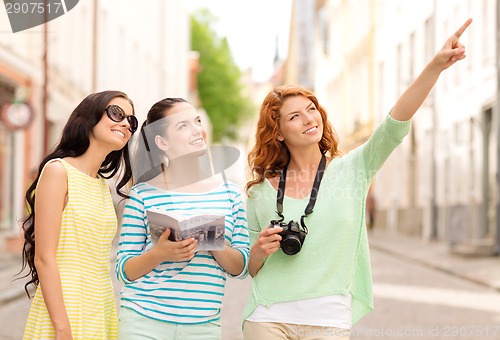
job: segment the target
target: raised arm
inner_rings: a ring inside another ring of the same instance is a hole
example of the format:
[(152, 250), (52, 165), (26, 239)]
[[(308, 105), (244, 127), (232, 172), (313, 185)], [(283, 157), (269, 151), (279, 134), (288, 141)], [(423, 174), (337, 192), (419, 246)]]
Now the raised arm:
[(468, 19), (453, 35), (448, 38), (444, 45), (430, 61), (417, 78), (413, 81), (405, 92), (398, 99), (391, 112), (391, 116), (395, 119), (401, 121), (409, 120), (415, 113), (421, 105), (429, 93), (439, 77), (442, 71), (466, 57), (464, 45), (458, 40), (471, 23), (473, 19)]

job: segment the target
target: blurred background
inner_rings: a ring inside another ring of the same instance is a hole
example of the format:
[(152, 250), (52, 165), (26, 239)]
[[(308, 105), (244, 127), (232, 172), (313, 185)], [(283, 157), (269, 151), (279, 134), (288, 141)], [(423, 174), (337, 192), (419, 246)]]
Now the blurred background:
[[(252, 145), (259, 105), (275, 85), (295, 83), (312, 89), (329, 114), (329, 118), (340, 137), (341, 148), (345, 153), (365, 142), (401, 94), (450, 35), (470, 17), (475, 20), (461, 38), (467, 49), (467, 58), (443, 73), (437, 84), (414, 118), (410, 134), (394, 152), (376, 177), (367, 200), (368, 224), (375, 254), (373, 260), (382, 262), (380, 276), (397, 269), (397, 263), (386, 272), (384, 255), (402, 250), (396, 257), (411, 257), (445, 273), (495, 289), (500, 289), (500, 132), (500, 0), (431, 0), (409, 1), (385, 0), (212, 0), (150, 0), (141, 2), (128, 0), (81, 0), (72, 10), (46, 24), (12, 34), (7, 14), (0, 9), (0, 267), (11, 271), (14, 262), (19, 270), (22, 240), (18, 221), (25, 215), (24, 196), (42, 158), (54, 146), (72, 109), (89, 93), (110, 89), (125, 91), (133, 101), (140, 124), (153, 103), (165, 97), (185, 97), (206, 116), (212, 144), (236, 145), (243, 153), (238, 163), (229, 170), (231, 179), (243, 187), (245, 183), (246, 155)], [(500, 337), (500, 309), (487, 307), (488, 316), (473, 314), (488, 322), (488, 332)], [(449, 283), (467, 290), (478, 290), (487, 295), (489, 301), (498, 301), (498, 293), (469, 287), (467, 283)], [(239, 339), (239, 323), (225, 339)], [(443, 304), (429, 306), (438, 315), (445, 315)], [(402, 316), (388, 314), (375, 316), (377, 326), (385, 318)], [(245, 300), (227, 303), (238, 311)], [(0, 306), (16, 301), (12, 292)], [(17, 329), (22, 328), (26, 316), (19, 316)], [(421, 325), (414, 318), (408, 317), (408, 325)], [(466, 312), (457, 319), (472, 320)], [(477, 296), (469, 296), (472, 305), (478, 302)], [(486, 324), (481, 324), (482, 337), (486, 334)], [(379, 291), (381, 299), (399, 299), (385, 296)], [(439, 292), (422, 292), (426, 297)], [(477, 334), (462, 338), (479, 338)], [(23, 296), (25, 307), (30, 302)], [(402, 272), (399, 276), (412, 276)]]

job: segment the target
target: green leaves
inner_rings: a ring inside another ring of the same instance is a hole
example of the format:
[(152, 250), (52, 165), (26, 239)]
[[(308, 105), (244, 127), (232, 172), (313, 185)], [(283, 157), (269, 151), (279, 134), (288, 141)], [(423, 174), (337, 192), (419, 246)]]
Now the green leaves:
[(244, 94), (241, 79), (242, 74), (234, 61), (226, 38), (219, 38), (212, 27), (216, 19), (212, 14), (205, 9), (194, 14), (191, 18), (191, 49), (199, 52), (201, 70), (197, 77), (198, 83), (198, 92), (202, 104), (211, 120), (213, 129), (212, 136), (214, 143), (226, 138), (235, 140), (238, 136), (238, 128), (252, 113), (254, 108), (249, 98)]

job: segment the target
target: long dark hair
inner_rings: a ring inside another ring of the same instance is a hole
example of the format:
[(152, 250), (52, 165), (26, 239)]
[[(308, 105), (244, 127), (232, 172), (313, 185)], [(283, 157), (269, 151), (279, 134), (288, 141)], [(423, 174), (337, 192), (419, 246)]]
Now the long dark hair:
[[(164, 135), (164, 124), (151, 124), (161, 120), (166, 117), (167, 112), (178, 103), (188, 103), (184, 98), (166, 98), (159, 101), (152, 106), (148, 112), (146, 120), (142, 124), (138, 138), (138, 142), (137, 149), (134, 155), (134, 164), (143, 165), (150, 165), (150, 170), (143, 173), (138, 170), (133, 179), (135, 183), (144, 182), (153, 178), (162, 173), (164, 164), (162, 163), (163, 159), (158, 159), (160, 153), (156, 152), (151, 152), (151, 148), (156, 148), (156, 144), (152, 143), (155, 135)], [(148, 132), (144, 131), (146, 127), (150, 128)]]
[[(38, 169), (37, 177), (26, 192), (25, 197), (29, 214), (22, 222), (22, 228), (24, 235), (24, 243), (22, 255), (22, 267), (21, 272), (28, 266), (30, 271), (22, 277), (31, 277), (25, 285), (26, 294), (30, 296), (28, 290), (29, 285), (38, 286), (39, 280), (34, 260), (35, 256), (35, 190), (42, 170), (49, 161), (56, 158), (75, 157), (83, 155), (87, 150), (90, 144), (89, 137), (93, 129), (102, 118), (105, 110), (110, 101), (114, 98), (120, 97), (126, 99), (135, 110), (133, 104), (126, 94), (120, 91), (104, 91), (88, 95), (74, 110), (70, 116), (63, 130), (59, 143), (51, 153), (44, 158)], [(128, 143), (122, 149), (110, 152), (102, 163), (98, 172), (101, 177), (108, 179), (119, 173), (121, 166), (125, 168), (120, 172), (121, 178), (116, 187), (117, 194), (124, 198), (129, 197), (120, 190), (129, 182), (132, 176), (128, 147)]]

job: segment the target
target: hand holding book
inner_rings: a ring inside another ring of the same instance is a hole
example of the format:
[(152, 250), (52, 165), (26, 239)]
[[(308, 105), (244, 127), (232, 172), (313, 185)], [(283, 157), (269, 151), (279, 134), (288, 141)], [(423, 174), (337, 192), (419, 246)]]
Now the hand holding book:
[(202, 215), (186, 216), (174, 211), (167, 211), (153, 208), (146, 210), (147, 216), (149, 223), (149, 231), (151, 235), (151, 242), (156, 245), (161, 235), (168, 229), (170, 229), (170, 235), (167, 237), (172, 241), (178, 241), (192, 238), (196, 239), (198, 243), (197, 250), (202, 250), (206, 251), (215, 250), (220, 250), (224, 249), (225, 239), (225, 217), (222, 215)]

